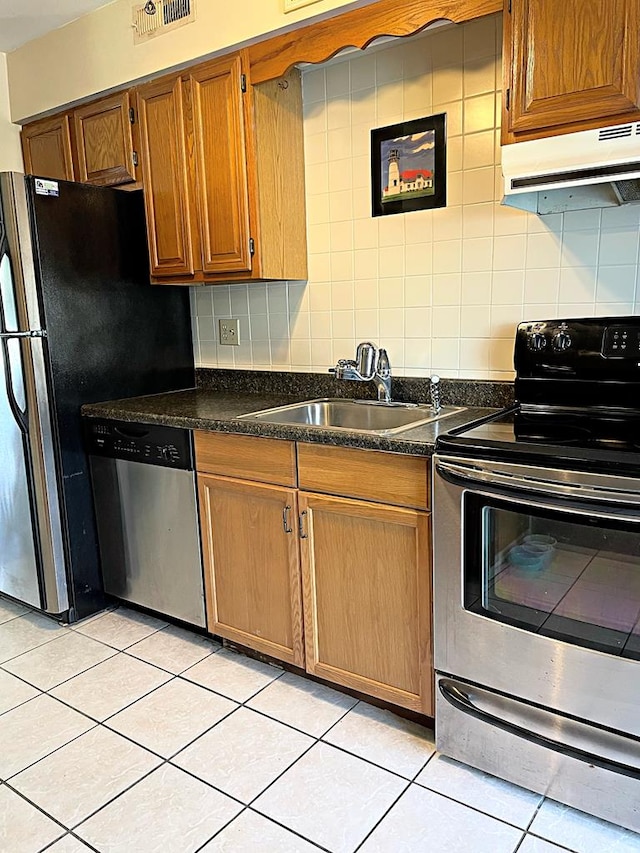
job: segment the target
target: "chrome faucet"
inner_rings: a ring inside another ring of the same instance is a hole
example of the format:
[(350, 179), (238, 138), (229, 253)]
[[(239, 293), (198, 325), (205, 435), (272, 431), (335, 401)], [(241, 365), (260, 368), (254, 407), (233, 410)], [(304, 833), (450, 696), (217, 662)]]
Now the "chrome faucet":
[(382, 348), (378, 352), (378, 358), (376, 370), (373, 377), (373, 380), (376, 386), (379, 401), (387, 403), (391, 402), (391, 366), (386, 349)]
[(387, 403), (391, 402), (391, 367), (387, 352), (384, 348), (377, 349), (372, 342), (360, 342), (357, 347), (355, 360), (345, 359), (340, 359), (335, 368), (330, 368), (329, 372), (334, 374), (339, 379), (362, 381), (375, 381), (379, 401)]

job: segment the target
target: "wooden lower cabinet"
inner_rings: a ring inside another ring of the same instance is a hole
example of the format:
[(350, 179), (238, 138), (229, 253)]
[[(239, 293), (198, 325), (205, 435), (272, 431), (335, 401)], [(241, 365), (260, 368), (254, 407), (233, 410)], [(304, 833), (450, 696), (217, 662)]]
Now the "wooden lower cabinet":
[(295, 665), (304, 666), (301, 588), (299, 562), (296, 491), (282, 487), (235, 480), (222, 477), (199, 474), (198, 480), (209, 630), (213, 633)]
[[(428, 504), (428, 467), (425, 459), (358, 450), (297, 444), (289, 441), (198, 431), (195, 440), (209, 631), (215, 634), (297, 666), (320, 678), (428, 715), (433, 716), (433, 679), (431, 638), (431, 552)], [(393, 496), (388, 487), (396, 473), (404, 486)], [(318, 493), (332, 488), (355, 497), (338, 497)], [(392, 507), (391, 500), (409, 505)]]
[(312, 674), (362, 692), (429, 715), (433, 715), (433, 680), (431, 646), (431, 586), (429, 516), (426, 512), (300, 492), (299, 497), (305, 627), (306, 669)]

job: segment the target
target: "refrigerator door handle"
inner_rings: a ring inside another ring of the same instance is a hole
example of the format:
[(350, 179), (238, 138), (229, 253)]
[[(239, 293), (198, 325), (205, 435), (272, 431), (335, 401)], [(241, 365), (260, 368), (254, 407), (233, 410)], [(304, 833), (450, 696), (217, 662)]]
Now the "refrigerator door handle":
[(23, 344), (26, 350), (24, 363), (28, 405), (29, 437), (34, 478), (39, 536), (42, 559), (42, 573), (46, 611), (55, 614), (67, 611), (70, 605), (68, 592), (65, 551), (62, 535), (62, 510), (58, 488), (57, 464), (46, 378), (46, 362), (42, 338), (36, 338)]
[(47, 332), (44, 330), (29, 330), (31, 331), (19, 332), (0, 332), (0, 340), (19, 338), (40, 338), (47, 337)]
[[(7, 366), (5, 373), (5, 382), (7, 397), (7, 401), (15, 421), (23, 435), (27, 434), (28, 430), (27, 412), (21, 408), (16, 398), (13, 386), (13, 382), (11, 372), (11, 361), (8, 346), (3, 339), (1, 345), (3, 349), (4, 362)], [(0, 334), (0, 338), (4, 337)]]

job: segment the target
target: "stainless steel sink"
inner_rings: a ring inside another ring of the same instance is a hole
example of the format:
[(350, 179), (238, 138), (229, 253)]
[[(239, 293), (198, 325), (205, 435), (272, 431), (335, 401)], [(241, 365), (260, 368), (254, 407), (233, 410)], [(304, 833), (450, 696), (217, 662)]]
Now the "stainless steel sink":
[(374, 401), (356, 400), (337, 398), (322, 398), (241, 415), (240, 419), (271, 423), (386, 435), (395, 434), (414, 427), (432, 422), (462, 411), (463, 407), (443, 406), (436, 415), (429, 406), (410, 403), (386, 403)]

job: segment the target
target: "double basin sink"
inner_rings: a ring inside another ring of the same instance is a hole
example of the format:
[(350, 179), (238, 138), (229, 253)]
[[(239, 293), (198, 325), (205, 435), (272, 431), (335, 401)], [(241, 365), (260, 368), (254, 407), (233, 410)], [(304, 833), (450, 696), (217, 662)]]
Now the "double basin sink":
[(356, 400), (337, 398), (322, 398), (245, 414), (238, 419), (278, 424), (319, 428), (333, 430), (357, 432), (380, 435), (393, 435), (415, 427), (427, 424), (462, 411), (463, 407), (443, 406), (435, 413), (429, 405), (393, 402), (389, 403), (367, 400)]

